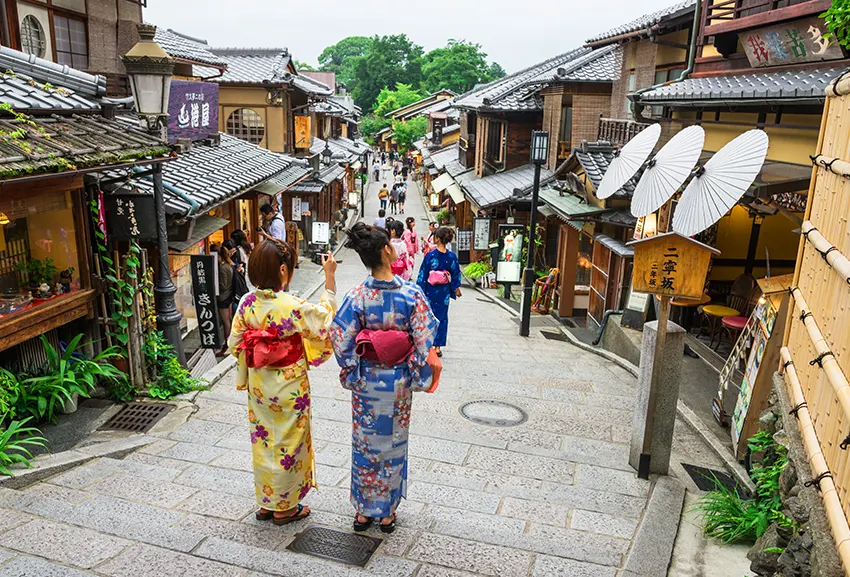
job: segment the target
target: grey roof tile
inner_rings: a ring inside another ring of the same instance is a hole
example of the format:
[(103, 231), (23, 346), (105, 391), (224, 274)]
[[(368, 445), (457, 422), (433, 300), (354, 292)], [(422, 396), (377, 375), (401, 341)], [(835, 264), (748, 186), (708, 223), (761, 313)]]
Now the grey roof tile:
[[(614, 146), (607, 142), (583, 142), (581, 148), (577, 148), (573, 153), (576, 158), (593, 185), (594, 189), (598, 189), (604, 176), (607, 171), (610, 164), (614, 157)], [(634, 191), (639, 175), (637, 175), (631, 179), (618, 191), (615, 194), (622, 197), (631, 197)]]
[(106, 78), (102, 76), (89, 74), (72, 68), (66, 65), (62, 65), (14, 50), (4, 46), (0, 46), (0, 70), (11, 70), (20, 75), (24, 75), (42, 83), (49, 83), (55, 86), (59, 86), (87, 97), (95, 97), (106, 96)]
[(458, 145), (457, 143), (436, 152), (432, 152), (430, 158), (434, 165), (438, 170), (442, 170), (451, 162), (458, 159)]
[(61, 87), (48, 87), (23, 74), (17, 74), (12, 71), (5, 73), (0, 73), (0, 102), (10, 104), (14, 109), (34, 112), (55, 111), (74, 111), (88, 112), (100, 110), (100, 105), (97, 101)]
[(708, 77), (690, 77), (681, 82), (675, 82), (640, 94), (640, 100), (649, 103), (663, 102), (672, 106), (705, 100), (722, 100), (727, 101), (755, 99), (822, 98), (827, 84), (842, 72), (842, 67), (825, 67), (823, 68), (757, 72)]
[(191, 61), (196, 63), (207, 64), (211, 66), (224, 66), (227, 64), (222, 57), (218, 56), (211, 51), (206, 41), (189, 37), (170, 29), (157, 28), (156, 34), (154, 39), (171, 57)]
[(585, 41), (589, 44), (595, 44), (605, 40), (631, 33), (639, 34), (644, 32), (649, 28), (667, 20), (693, 13), (696, 0), (685, 0), (668, 7), (640, 17), (627, 23), (611, 29), (602, 34), (592, 37)]
[[(510, 170), (479, 178), (472, 173), (464, 173), (457, 178), (458, 183), (464, 191), (478, 206), (482, 208), (506, 202), (512, 198), (517, 190), (519, 195), (526, 193), (533, 186), (534, 170), (534, 165), (528, 164)], [(554, 179), (554, 174), (547, 169), (541, 169), (541, 184), (546, 184)]]

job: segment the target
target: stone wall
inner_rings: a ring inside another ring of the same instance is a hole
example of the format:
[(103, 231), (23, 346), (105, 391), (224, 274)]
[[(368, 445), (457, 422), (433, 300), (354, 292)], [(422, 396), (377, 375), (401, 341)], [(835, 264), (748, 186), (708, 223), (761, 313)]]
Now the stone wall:
[[(775, 441), (788, 448), (789, 461), (780, 478), (780, 492), (785, 514), (793, 519), (797, 525), (797, 531), (783, 529), (774, 524), (751, 548), (748, 557), (751, 561), (751, 571), (762, 577), (840, 577), (844, 575), (820, 496), (814, 486), (807, 487), (806, 483), (813, 478), (795, 417), (788, 413), (791, 409), (783, 378), (777, 373), (774, 377), (774, 392), (770, 400), (770, 407), (760, 417), (761, 428), (773, 432)], [(781, 554), (772, 550), (784, 550)]]

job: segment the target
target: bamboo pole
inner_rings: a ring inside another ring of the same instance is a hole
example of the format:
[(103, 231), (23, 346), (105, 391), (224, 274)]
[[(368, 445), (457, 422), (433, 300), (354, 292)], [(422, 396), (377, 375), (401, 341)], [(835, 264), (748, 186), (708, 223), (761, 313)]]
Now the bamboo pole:
[(820, 166), (833, 173), (840, 176), (850, 176), (850, 162), (845, 161), (837, 158), (825, 156), (821, 154), (814, 157), (814, 163), (816, 166)]
[[(850, 284), (850, 261), (816, 229), (810, 221), (805, 221), (802, 226), (802, 231), (805, 237), (824, 258), (829, 265), (834, 270)], [(832, 298), (828, 302), (835, 302)]]
[(845, 416), (850, 415), (850, 386), (829, 346), (822, 334), (799, 288), (795, 287), (790, 290), (801, 313), (801, 318), (820, 360), (820, 364), (830, 383)]
[[(797, 409), (798, 424), (804, 447), (809, 458), (809, 462), (812, 474), (817, 478), (825, 474), (829, 474), (829, 470), (815, 431), (814, 427), (790, 353), (787, 347), (782, 347), (781, 356), (785, 369), (785, 380), (793, 403)], [(833, 478), (829, 476), (824, 476), (819, 483), (820, 492), (827, 517), (846, 576), (850, 577), (850, 528), (839, 498)]]

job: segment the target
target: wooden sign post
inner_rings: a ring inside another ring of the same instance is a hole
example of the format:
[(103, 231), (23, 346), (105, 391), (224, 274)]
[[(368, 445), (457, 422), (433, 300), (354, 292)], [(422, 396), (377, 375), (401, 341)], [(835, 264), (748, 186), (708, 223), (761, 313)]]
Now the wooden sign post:
[(648, 479), (650, 471), (650, 464), (657, 399), (660, 385), (661, 366), (665, 345), (671, 297), (697, 298), (702, 297), (711, 256), (721, 254), (715, 249), (674, 232), (663, 234), (627, 243), (634, 248), (634, 269), (632, 291), (657, 295), (660, 299), (655, 350), (649, 387), (648, 403), (641, 451), (637, 469), (639, 478)]

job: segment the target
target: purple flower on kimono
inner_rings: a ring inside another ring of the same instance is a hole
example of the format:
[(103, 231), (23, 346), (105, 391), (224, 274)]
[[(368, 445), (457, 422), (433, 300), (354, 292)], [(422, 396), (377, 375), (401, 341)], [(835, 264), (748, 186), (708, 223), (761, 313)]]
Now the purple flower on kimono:
[(270, 402), (274, 403), (278, 403), (279, 401), (279, 397), (275, 396), (276, 397), (269, 398)]
[(252, 293), (246, 296), (241, 305), (239, 311), (241, 314), (245, 308), (249, 307), (256, 302), (257, 298), (255, 294)]
[(263, 499), (263, 503), (269, 503), (271, 502), (269, 498), (268, 497), (264, 497)]
[(298, 411), (305, 411), (310, 405), (310, 398), (307, 394), (299, 397), (295, 399), (294, 409)]
[(293, 310), (291, 314), (297, 319), (302, 319), (302, 315), (300, 311), (298, 310)]
[(296, 461), (295, 457), (287, 454), (288, 455), (284, 455), (280, 462), (281, 466), (287, 471), (291, 469), (295, 465)]
[(256, 444), (259, 441), (263, 441), (269, 436), (269, 432), (265, 428), (265, 427), (261, 425), (257, 425), (255, 431), (251, 435), (252, 444)]
[(311, 488), (311, 484), (305, 484), (305, 485), (301, 487), (299, 494), (299, 499), (303, 499), (307, 495)]

